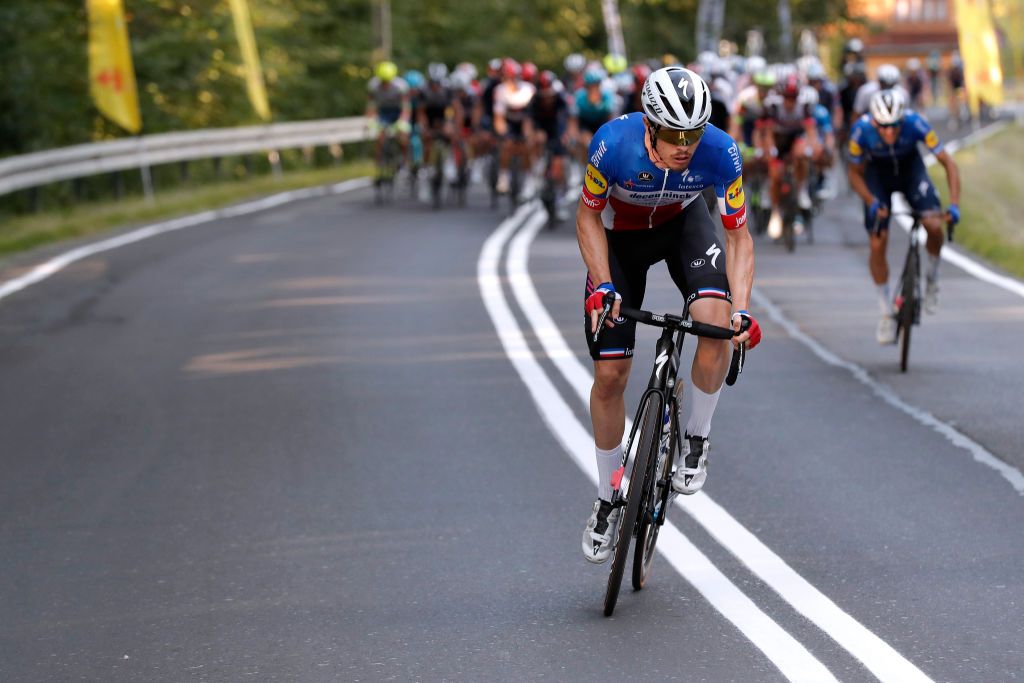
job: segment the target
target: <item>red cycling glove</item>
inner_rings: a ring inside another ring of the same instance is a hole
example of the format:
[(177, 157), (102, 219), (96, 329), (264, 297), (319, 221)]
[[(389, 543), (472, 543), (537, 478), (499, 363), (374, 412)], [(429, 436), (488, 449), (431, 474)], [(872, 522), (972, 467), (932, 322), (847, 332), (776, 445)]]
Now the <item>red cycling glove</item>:
[(734, 313), (734, 317), (738, 315), (743, 319), (748, 320), (750, 324), (747, 330), (750, 335), (747, 341), (747, 351), (755, 348), (760, 342), (762, 338), (762, 334), (761, 329), (757, 321), (745, 310), (741, 310)]
[(585, 299), (585, 314), (589, 316), (592, 311), (599, 311), (603, 310), (604, 304), (604, 298), (606, 294), (613, 294), (616, 300), (621, 300), (621, 296), (615, 290), (614, 285), (610, 282), (606, 282), (601, 284)]

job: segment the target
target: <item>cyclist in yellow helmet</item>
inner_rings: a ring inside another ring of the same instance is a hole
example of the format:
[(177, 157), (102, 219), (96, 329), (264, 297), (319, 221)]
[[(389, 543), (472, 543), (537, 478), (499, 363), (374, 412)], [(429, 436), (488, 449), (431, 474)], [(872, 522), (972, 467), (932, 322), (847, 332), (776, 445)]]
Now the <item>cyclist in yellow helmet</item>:
[(402, 148), (404, 158), (407, 154), (408, 138), (411, 128), (411, 111), (409, 89), (405, 81), (398, 77), (398, 68), (392, 61), (381, 61), (375, 68), (375, 76), (368, 82), (368, 100), (365, 116), (370, 120), (369, 129), (377, 137), (376, 150), (376, 162), (380, 165), (385, 137), (396, 134)]

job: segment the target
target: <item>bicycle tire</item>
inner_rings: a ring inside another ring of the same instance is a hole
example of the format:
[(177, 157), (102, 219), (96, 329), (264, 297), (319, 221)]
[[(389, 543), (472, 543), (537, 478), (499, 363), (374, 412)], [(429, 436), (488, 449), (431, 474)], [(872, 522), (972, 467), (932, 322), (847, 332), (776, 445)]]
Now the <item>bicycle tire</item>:
[(918, 276), (917, 271), (918, 263), (912, 247), (908, 259), (901, 285), (901, 293), (903, 300), (899, 312), (898, 331), (900, 342), (900, 369), (903, 373), (907, 372), (909, 365), (909, 357), (912, 328), (914, 324), (916, 310), (919, 305), (917, 280)]
[(795, 237), (794, 222), (790, 219), (784, 220), (783, 229), (783, 240), (787, 252), (792, 253), (795, 251), (796, 243)]
[(661, 413), (651, 408), (655, 401), (661, 406), (660, 396), (655, 392), (645, 394), (637, 414), (637, 419), (633, 424), (642, 426), (631, 436), (631, 442), (627, 448), (627, 455), (632, 450), (632, 441), (638, 438), (638, 446), (635, 452), (633, 466), (630, 472), (629, 489), (617, 532), (611, 565), (607, 582), (604, 603), (604, 616), (611, 616), (616, 606), (630, 545), (642, 500), (642, 494), (653, 436), (657, 428), (657, 418)]
[[(632, 583), (634, 590), (641, 590), (649, 577), (657, 540), (669, 503), (669, 491), (671, 487), (671, 475), (677, 441), (678, 427), (674, 413), (676, 408), (670, 402), (667, 409), (669, 427), (667, 451), (659, 469), (659, 462), (661, 439), (652, 444), (644, 489), (644, 498), (640, 514), (634, 549), (632, 575)], [(664, 485), (660, 488), (656, 487), (659, 481)]]

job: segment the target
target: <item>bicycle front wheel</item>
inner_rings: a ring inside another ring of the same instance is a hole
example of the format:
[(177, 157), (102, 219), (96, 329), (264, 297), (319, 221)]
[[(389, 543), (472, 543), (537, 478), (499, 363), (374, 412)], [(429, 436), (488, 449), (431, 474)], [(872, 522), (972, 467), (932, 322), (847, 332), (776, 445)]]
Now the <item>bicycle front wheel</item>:
[(662, 413), (663, 417), (659, 438), (652, 445), (645, 486), (634, 550), (632, 573), (632, 584), (635, 590), (641, 590), (649, 577), (659, 533), (667, 515), (671, 486), (671, 476), (678, 431), (673, 415), (674, 409), (670, 404)]
[(906, 373), (908, 368), (911, 334), (920, 302), (918, 292), (918, 261), (917, 254), (912, 250), (909, 255), (901, 283), (902, 304), (898, 313), (898, 331), (900, 347), (900, 371)]
[(652, 451), (652, 445), (656, 448), (660, 422), (662, 401), (658, 392), (648, 392), (643, 399), (634, 424), (634, 430), (627, 447), (627, 465), (630, 458), (633, 462), (628, 482), (622, 482), (620, 490), (626, 501), (623, 507), (615, 541), (613, 555), (606, 588), (604, 604), (604, 616), (611, 616), (615, 608), (628, 555), (630, 542), (634, 534), (644, 497), (643, 493), (647, 477), (649, 457)]

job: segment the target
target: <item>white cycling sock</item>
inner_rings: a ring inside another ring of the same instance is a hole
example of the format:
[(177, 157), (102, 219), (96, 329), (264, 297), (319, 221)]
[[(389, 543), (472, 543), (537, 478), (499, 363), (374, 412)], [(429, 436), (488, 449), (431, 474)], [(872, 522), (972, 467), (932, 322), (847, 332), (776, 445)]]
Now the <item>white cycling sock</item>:
[(693, 385), (691, 396), (691, 413), (685, 431), (689, 435), (707, 438), (710, 432), (712, 418), (721, 392), (721, 388), (712, 394), (708, 394)]
[(926, 276), (928, 281), (934, 282), (936, 281), (940, 262), (940, 256), (936, 255), (928, 254), (928, 258), (929, 262), (927, 274)]
[(615, 448), (610, 450), (604, 450), (595, 446), (596, 457), (599, 476), (598, 493), (600, 499), (611, 502), (613, 492), (613, 488), (611, 482), (611, 478), (614, 473), (622, 464), (622, 447), (620, 445)]
[(888, 283), (880, 285), (876, 285), (880, 310), (883, 315), (888, 315), (892, 313), (892, 307), (890, 291)]

